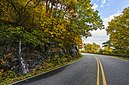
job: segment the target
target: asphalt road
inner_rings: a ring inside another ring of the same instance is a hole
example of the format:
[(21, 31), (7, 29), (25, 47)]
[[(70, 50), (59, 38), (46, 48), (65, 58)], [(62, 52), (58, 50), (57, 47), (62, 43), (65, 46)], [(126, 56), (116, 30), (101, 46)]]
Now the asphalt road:
[(102, 55), (88, 54), (84, 54), (83, 52), (84, 57), (83, 59), (75, 63), (60, 69), (56, 71), (51, 72), (41, 76), (35, 78), (25, 82), (20, 83), (17, 85), (129, 85), (129, 61), (127, 61), (116, 58), (109, 56)]

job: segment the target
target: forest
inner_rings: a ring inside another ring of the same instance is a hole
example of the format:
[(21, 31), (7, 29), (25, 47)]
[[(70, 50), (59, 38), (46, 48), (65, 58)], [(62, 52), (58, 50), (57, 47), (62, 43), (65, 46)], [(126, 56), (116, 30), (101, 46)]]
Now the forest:
[[(90, 0), (0, 0), (0, 84), (5, 84), (14, 82), (14, 81), (23, 79), (27, 77), (32, 76), (31, 74), (35, 75), (38, 74), (34, 72), (37, 72), (48, 67), (53, 67), (59, 64), (66, 62), (68, 62), (77, 58), (81, 55), (80, 54), (78, 50), (78, 44), (79, 46), (82, 42), (81, 37), (86, 37), (91, 36), (90, 31), (100, 29), (104, 29), (103, 23), (98, 14), (98, 11), (91, 8), (93, 6), (90, 2)], [(28, 76), (22, 76), (26, 74)]]

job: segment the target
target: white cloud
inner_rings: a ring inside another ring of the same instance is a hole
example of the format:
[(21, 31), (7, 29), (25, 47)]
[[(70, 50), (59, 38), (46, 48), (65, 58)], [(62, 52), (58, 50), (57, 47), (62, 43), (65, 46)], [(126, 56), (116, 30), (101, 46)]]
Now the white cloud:
[(103, 3), (100, 7), (104, 7)]
[(102, 0), (101, 3), (101, 4), (105, 4), (106, 2), (106, 0)]
[(95, 30), (91, 32), (93, 36), (101, 36), (106, 34), (106, 32), (103, 28), (102, 30), (98, 29), (99, 30)]
[(92, 9), (97, 10), (98, 6), (95, 2), (92, 7)]
[(105, 29), (101, 30), (97, 29), (99, 30), (93, 31), (91, 32), (92, 36), (87, 38), (87, 39), (84, 40), (85, 43), (93, 43), (94, 42), (102, 46), (102, 43), (108, 40), (108, 35), (107, 37), (106, 30)]
[[(92, 0), (93, 4), (92, 8), (96, 10), (98, 7), (107, 7), (111, 4), (111, 0)], [(96, 3), (97, 3), (97, 4), (96, 5)], [(98, 4), (99, 4), (99, 5), (98, 6)]]
[(110, 0), (109, 0), (107, 4), (105, 5), (108, 6), (112, 3)]
[(100, 7), (107, 7), (111, 4), (111, 0), (101, 0), (101, 4)]
[(103, 21), (105, 28), (108, 26), (108, 22), (109, 22), (113, 19), (114, 19), (115, 16), (118, 16), (123, 13), (120, 13), (120, 11), (118, 11), (118, 12), (104, 19), (103, 20)]
[[(87, 38), (88, 39), (84, 39), (84, 42), (87, 43), (93, 43), (94, 42), (102, 46), (102, 43), (108, 40), (109, 38), (109, 36), (107, 36), (107, 33), (105, 29), (100, 30), (99, 29), (95, 31), (91, 31), (92, 36)], [(113, 16), (117, 16), (123, 13), (120, 13), (120, 11), (118, 11), (118, 12), (104, 19), (103, 20), (105, 27), (106, 28), (108, 26), (108, 22), (109, 22), (115, 17)]]

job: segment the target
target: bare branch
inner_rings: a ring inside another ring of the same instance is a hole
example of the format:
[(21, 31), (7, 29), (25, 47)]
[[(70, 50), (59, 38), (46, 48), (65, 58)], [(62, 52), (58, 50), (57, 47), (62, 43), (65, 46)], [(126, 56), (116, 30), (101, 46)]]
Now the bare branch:
[(24, 8), (28, 7), (26, 6), (33, 0), (29, 0), (26, 4)]
[(37, 3), (33, 8), (36, 8), (39, 4), (41, 1), (42, 0), (38, 0)]
[(19, 22), (21, 18), (21, 14), (17, 8), (16, 7), (13, 1), (14, 0), (7, 0), (12, 6), (14, 10), (18, 13), (19, 18), (17, 22), (18, 23)]

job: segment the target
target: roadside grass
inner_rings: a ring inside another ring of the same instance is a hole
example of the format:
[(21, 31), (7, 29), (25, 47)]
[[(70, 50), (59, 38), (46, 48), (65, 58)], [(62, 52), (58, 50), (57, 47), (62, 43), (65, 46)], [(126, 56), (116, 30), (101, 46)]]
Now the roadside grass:
[(129, 58), (127, 57), (116, 56), (112, 56), (112, 57), (120, 59), (129, 61)]
[(1, 72), (0, 75), (0, 85), (6, 85), (14, 83), (20, 81), (28, 79), (32, 77), (40, 75), (53, 70), (63, 66), (68, 65), (82, 58), (84, 56), (80, 55), (82, 56), (75, 58), (70, 57), (72, 56), (67, 56), (67, 58), (65, 57), (59, 58), (57, 55), (52, 61), (51, 59), (47, 59), (44, 63), (43, 65), (39, 66), (38, 65), (35, 69), (31, 69), (30, 71), (31, 72), (23, 75), (17, 76), (15, 72), (10, 70), (10, 71), (7, 72), (3, 75), (7, 78), (3, 78), (3, 76)]
[[(123, 57), (118, 55), (118, 56), (111, 54), (106, 54), (94, 53), (89, 53), (91, 54), (95, 54), (102, 55), (111, 56), (111, 57), (120, 59), (129, 61), (129, 57)], [(81, 53), (85, 53), (87, 52), (83, 52)]]

